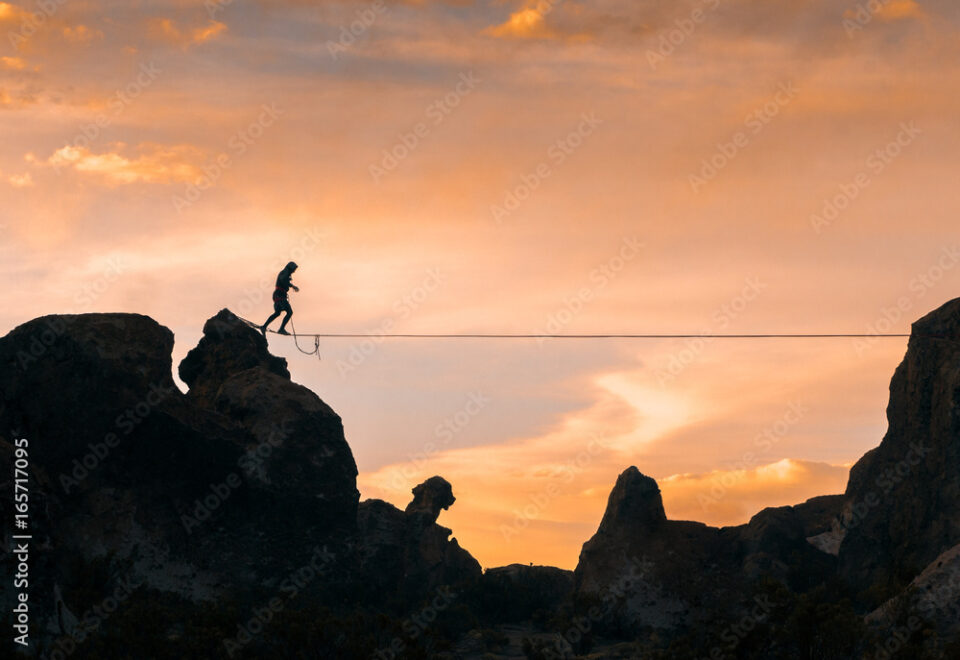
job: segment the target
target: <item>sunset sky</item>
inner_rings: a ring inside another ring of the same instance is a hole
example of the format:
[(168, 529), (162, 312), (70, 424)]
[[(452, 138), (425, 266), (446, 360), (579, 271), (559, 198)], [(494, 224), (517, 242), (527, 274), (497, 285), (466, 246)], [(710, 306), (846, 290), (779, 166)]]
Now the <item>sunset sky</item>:
[[(146, 313), (176, 332), (175, 365), (198, 341), (204, 321), (225, 306), (259, 322), (267, 317), (276, 270), (292, 258), (300, 263), (293, 300), (297, 330), (317, 332), (698, 333), (908, 332), (910, 322), (959, 294), (960, 7), (955, 0), (435, 0), (314, 2), (307, 0), (49, 0), (0, 4), (0, 248), (3, 286), (0, 333), (47, 313), (114, 311)], [(322, 362), (298, 354), (291, 341), (271, 336), (271, 350), (288, 358), (294, 380), (312, 388), (341, 415), (359, 467), (360, 494), (406, 505), (412, 486), (437, 473), (451, 481), (458, 502), (439, 519), (486, 568), (518, 561), (575, 567), (580, 547), (595, 531), (616, 476), (631, 464), (659, 481), (670, 518), (739, 525), (762, 508), (844, 490), (849, 466), (883, 438), (888, 382), (905, 349), (906, 340), (625, 341), (324, 340)]]

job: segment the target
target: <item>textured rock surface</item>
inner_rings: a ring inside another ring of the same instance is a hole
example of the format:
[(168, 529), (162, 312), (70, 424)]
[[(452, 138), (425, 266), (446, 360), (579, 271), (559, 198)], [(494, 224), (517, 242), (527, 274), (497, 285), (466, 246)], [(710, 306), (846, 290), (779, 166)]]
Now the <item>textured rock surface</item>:
[(826, 531), (839, 512), (842, 500), (838, 497), (818, 498), (797, 506), (764, 509), (746, 525), (716, 529), (699, 523), (667, 520), (657, 482), (632, 467), (620, 475), (609, 497), (608, 505), (596, 535), (584, 545), (575, 574), (575, 595), (583, 602), (610, 599), (611, 595), (622, 596), (611, 615), (618, 625), (673, 629), (696, 622), (711, 612), (733, 608), (746, 597), (750, 583), (769, 576), (801, 589), (818, 583), (835, 569), (834, 559), (806, 541), (810, 535)]
[[(91, 604), (73, 601), (89, 567), (107, 561), (101, 579), (110, 585), (125, 580), (193, 601), (213, 600), (225, 592), (260, 588), (308, 562), (318, 546), (332, 544), (356, 527), (356, 467), (336, 414), (311, 392), (289, 381), (280, 359), (270, 357), (257, 331), (234, 324), (221, 335), (211, 332), (211, 319), (201, 347), (188, 356), (184, 370), (196, 385), (207, 388), (202, 396), (183, 395), (172, 379), (173, 333), (146, 317), (127, 313), (44, 317), (18, 327), (0, 341), (0, 469), (0, 499), (5, 506), (14, 499), (10, 479), (14, 437), (27, 437), (32, 475), (31, 502), (33, 542), (31, 596), (37, 623), (62, 633), (54, 619), (55, 605), (81, 613)], [(0, 587), (0, 601), (11, 596), (6, 587)], [(218, 327), (231, 316), (221, 311)], [(5, 525), (13, 518), (4, 507)]]
[(360, 580), (366, 593), (366, 598), (372, 602), (402, 602), (423, 598), (442, 585), (459, 584), (478, 579), (482, 573), (479, 563), (451, 537), (451, 530), (437, 524), (435, 520), (441, 509), (448, 508), (454, 501), (450, 484), (440, 477), (433, 477), (413, 489), (414, 498), (404, 512), (386, 502), (374, 499), (361, 502), (359, 507), (357, 536)]
[(254, 367), (262, 367), (267, 371), (289, 380), (290, 376), (285, 359), (269, 354), (267, 341), (260, 332), (253, 329), (225, 308), (205, 323), (203, 330), (203, 336), (197, 346), (189, 352), (179, 366), (179, 376), (188, 385), (191, 397), (209, 406), (214, 399), (220, 387), (229, 377)]
[(901, 594), (888, 601), (865, 618), (867, 622), (885, 628), (889, 628), (902, 624), (904, 618), (915, 616), (921, 618), (935, 629), (941, 639), (957, 638), (960, 634), (960, 544), (943, 553), (921, 572)]
[(907, 354), (892, 378), (887, 416), (889, 428), (880, 446), (867, 453), (851, 470), (844, 521), (846, 531), (839, 553), (841, 575), (860, 591), (873, 593), (865, 598), (868, 602), (905, 586), (942, 552), (960, 542), (960, 300), (954, 300), (914, 323)]

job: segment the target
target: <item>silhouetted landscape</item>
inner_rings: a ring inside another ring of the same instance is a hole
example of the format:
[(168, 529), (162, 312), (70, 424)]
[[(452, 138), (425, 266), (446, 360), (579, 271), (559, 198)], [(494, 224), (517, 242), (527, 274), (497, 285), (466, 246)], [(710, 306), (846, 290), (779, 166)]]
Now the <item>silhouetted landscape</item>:
[[(225, 309), (204, 324), (202, 340), (177, 367), (190, 392), (182, 394), (172, 380), (173, 333), (149, 317), (132, 314), (51, 315), (22, 324), (0, 340), (0, 457), (5, 542), (15, 548), (16, 461), (29, 459), (29, 635), (39, 657), (48, 658), (706, 658), (958, 658), (960, 650), (960, 298), (914, 323), (907, 353), (891, 379), (887, 435), (852, 467), (846, 492), (759, 512), (745, 525), (721, 528), (667, 519), (657, 483), (638, 467), (623, 466), (594, 537), (586, 539), (575, 571), (517, 564), (485, 570), (436, 519), (455, 503), (455, 487), (438, 475), (416, 486), (404, 511), (382, 500), (358, 500), (357, 468), (339, 416), (314, 393), (291, 380), (285, 359), (271, 355), (262, 334)], [(18, 556), (5, 554), (2, 596), (5, 630), (16, 629)]]

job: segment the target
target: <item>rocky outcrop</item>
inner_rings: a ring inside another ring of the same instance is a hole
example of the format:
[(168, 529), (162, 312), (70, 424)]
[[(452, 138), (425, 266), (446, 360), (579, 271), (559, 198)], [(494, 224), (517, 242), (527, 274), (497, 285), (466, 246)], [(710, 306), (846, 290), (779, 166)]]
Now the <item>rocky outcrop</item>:
[(289, 380), (290, 376), (285, 359), (269, 354), (267, 341), (261, 333), (253, 329), (226, 308), (208, 320), (203, 327), (203, 336), (197, 346), (189, 352), (179, 365), (179, 376), (190, 389), (189, 395), (209, 407), (215, 398), (220, 387), (229, 377), (255, 367), (261, 367), (268, 372)]
[(960, 393), (960, 300), (954, 300), (914, 323), (906, 355), (892, 378), (887, 413), (889, 428), (881, 444), (866, 454), (851, 470), (843, 523), (845, 534), (839, 550), (840, 573), (872, 605), (905, 586), (945, 550), (960, 542)]
[(382, 500), (373, 499), (360, 502), (358, 518), (357, 552), (359, 560), (358, 572), (368, 601), (390, 604), (416, 602), (442, 586), (467, 583), (478, 579), (482, 573), (479, 563), (451, 537), (452, 531), (435, 523), (441, 510), (449, 507), (454, 501), (451, 484), (440, 477), (433, 477), (413, 489), (414, 498), (404, 512)]
[(718, 611), (729, 611), (748, 597), (749, 585), (762, 578), (774, 578), (799, 590), (824, 580), (836, 568), (834, 559), (807, 541), (807, 537), (826, 531), (841, 509), (840, 497), (817, 498), (799, 506), (764, 509), (746, 525), (716, 529), (700, 523), (667, 520), (657, 483), (632, 466), (619, 476), (596, 534), (584, 545), (575, 574), (575, 596), (583, 603), (609, 602), (606, 614), (618, 626), (674, 629), (703, 620)]
[(415, 487), (412, 491), (414, 498), (404, 510), (407, 515), (422, 518), (424, 524), (435, 523), (441, 511), (449, 508), (455, 501), (450, 483), (441, 477), (435, 476)]
[(498, 623), (519, 623), (532, 620), (544, 621), (568, 606), (573, 595), (574, 572), (549, 566), (512, 564), (507, 566), (492, 568), (485, 571), (480, 583), (481, 603), (481, 612), (488, 620)]
[[(899, 628), (917, 629), (919, 622), (937, 632), (937, 638), (931, 641), (931, 651), (943, 651), (936, 646), (946, 640), (960, 638), (960, 544), (941, 554), (917, 576), (903, 592), (885, 603), (866, 617), (867, 622), (884, 630)], [(933, 652), (930, 657), (938, 657)]]
[(199, 405), (222, 415), (226, 423), (237, 425), (249, 434), (253, 441), (245, 449), (241, 462), (255, 492), (276, 512), (284, 512), (287, 519), (303, 518), (314, 523), (321, 521), (328, 528), (354, 528), (359, 494), (356, 487), (357, 467), (344, 435), (341, 418), (312, 391), (290, 380), (285, 360), (270, 355), (262, 334), (225, 309), (205, 323), (203, 338), (179, 365), (180, 377), (191, 386), (189, 397)]
[(640, 473), (636, 467), (630, 467), (620, 475), (608, 499), (608, 504), (597, 532), (583, 547), (575, 573), (575, 596), (579, 602), (595, 606), (599, 603), (605, 604), (604, 618), (616, 625), (624, 627), (675, 628), (687, 622), (695, 605), (700, 601), (704, 584), (718, 568), (716, 560), (723, 552), (719, 530), (699, 523), (667, 521), (659, 488), (654, 480)]
[[(31, 595), (35, 620), (42, 628), (62, 633), (57, 622), (64, 609), (82, 613), (92, 603), (76, 601), (79, 585), (86, 584), (91, 566), (101, 566), (100, 585), (134, 584), (195, 602), (266, 588), (282, 577), (311, 563), (319, 550), (334, 549), (339, 562), (350, 553), (340, 540), (356, 528), (356, 467), (337, 415), (309, 390), (291, 382), (281, 359), (270, 356), (259, 333), (224, 312), (207, 323), (205, 338), (184, 362), (182, 371), (201, 391), (186, 396), (172, 382), (173, 333), (147, 317), (133, 314), (97, 314), (42, 317), (18, 327), (0, 341), (0, 500), (6, 526), (13, 519), (6, 507), (13, 500), (12, 445), (16, 438), (27, 438), (31, 473)], [(6, 601), (11, 592), (0, 587), (0, 600)]]

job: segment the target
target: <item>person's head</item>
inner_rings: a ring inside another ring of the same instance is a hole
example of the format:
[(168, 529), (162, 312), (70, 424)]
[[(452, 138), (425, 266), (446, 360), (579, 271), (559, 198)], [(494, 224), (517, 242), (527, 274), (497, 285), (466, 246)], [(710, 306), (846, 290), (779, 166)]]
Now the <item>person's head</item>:
[(288, 271), (292, 273), (293, 272), (297, 270), (298, 266), (295, 262), (292, 261), (287, 264), (286, 269)]

